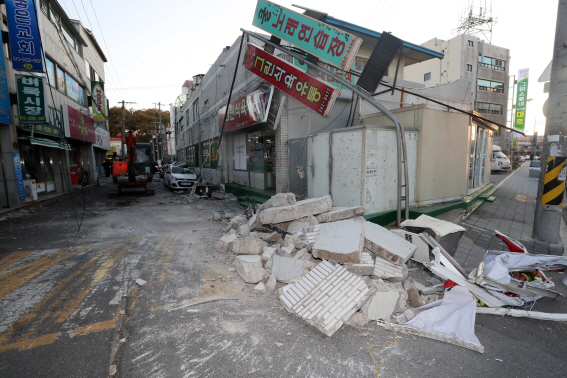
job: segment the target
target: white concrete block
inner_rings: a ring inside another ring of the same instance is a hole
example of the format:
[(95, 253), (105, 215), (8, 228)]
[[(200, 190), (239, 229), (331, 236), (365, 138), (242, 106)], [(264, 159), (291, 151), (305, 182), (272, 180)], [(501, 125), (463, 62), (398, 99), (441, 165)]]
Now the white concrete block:
[(365, 237), (364, 247), (384, 258), (393, 262), (398, 265), (402, 265), (406, 263), (416, 250), (416, 246), (386, 229), (376, 224), (369, 222), (363, 222), (364, 232), (364, 239)]
[(254, 288), (255, 291), (264, 292), (266, 291), (266, 288), (264, 284), (265, 283), (259, 282)]
[(342, 263), (352, 262), (357, 263), (361, 263), (361, 254), (364, 244), (363, 228), (362, 224), (351, 220), (343, 220), (341, 221), (333, 222), (321, 224), (321, 228), (313, 247), (313, 256), (318, 258), (327, 259)]
[(392, 315), (396, 308), (400, 295), (399, 291), (388, 291), (384, 292), (378, 291), (370, 300), (370, 304), (368, 308), (368, 320), (383, 320), (389, 322)]
[(277, 281), (288, 283), (292, 283), (296, 282), (304, 275), (308, 273), (310, 268), (314, 267), (314, 263), (307, 261), (290, 258), (282, 257), (274, 254), (272, 262), (272, 273), (275, 274)]
[(238, 239), (233, 243), (233, 247), (232, 249), (235, 254), (244, 255), (242, 254), (253, 255), (257, 255), (261, 254), (268, 245), (265, 241), (258, 239), (247, 237), (246, 238)]
[(315, 215), (329, 211), (332, 205), (332, 198), (328, 195), (321, 197), (313, 198), (297, 202), (291, 205), (279, 207), (274, 207), (261, 211), (257, 216), (262, 224), (271, 224), (288, 222), (311, 215)]
[(263, 279), (266, 272), (262, 266), (261, 259), (259, 255), (243, 255), (241, 256), (237, 256), (235, 260), (235, 266), (237, 271), (243, 280), (248, 283), (257, 283)]
[(369, 287), (362, 278), (349, 272), (339, 264), (334, 265), (326, 260), (316, 266), (296, 283), (292, 285), (288, 285), (281, 290), (280, 297), (286, 308), (320, 330), (328, 336), (332, 336), (368, 299), (376, 288)]
[(347, 219), (355, 216), (364, 214), (365, 211), (364, 207), (332, 207), (330, 211), (328, 212), (317, 215), (317, 220), (321, 223), (326, 223), (341, 220)]
[(274, 254), (276, 252), (276, 248), (270, 247), (265, 247), (262, 254), (262, 261), (268, 261)]
[(262, 205), (261, 210), (263, 210), (274, 207), (278, 207), (290, 205), (296, 203), (296, 198), (294, 193), (278, 193), (272, 197)]

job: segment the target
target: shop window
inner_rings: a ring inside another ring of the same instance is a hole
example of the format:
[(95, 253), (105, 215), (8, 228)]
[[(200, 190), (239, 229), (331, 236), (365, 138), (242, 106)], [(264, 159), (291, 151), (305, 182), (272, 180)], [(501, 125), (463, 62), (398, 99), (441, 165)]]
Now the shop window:
[(247, 142), (248, 146), (248, 152), (249, 170), (257, 172), (265, 172), (264, 149), (264, 139), (261, 131), (256, 131), (258, 132), (249, 133)]
[(218, 138), (211, 141), (207, 141), (202, 143), (202, 155), (203, 163), (202, 168), (218, 169), (218, 159), (219, 155), (218, 146)]
[(45, 60), (46, 64), (46, 68), (48, 80), (50, 85), (53, 87), (57, 86), (56, 85), (55, 68), (55, 64), (50, 59), (46, 58)]

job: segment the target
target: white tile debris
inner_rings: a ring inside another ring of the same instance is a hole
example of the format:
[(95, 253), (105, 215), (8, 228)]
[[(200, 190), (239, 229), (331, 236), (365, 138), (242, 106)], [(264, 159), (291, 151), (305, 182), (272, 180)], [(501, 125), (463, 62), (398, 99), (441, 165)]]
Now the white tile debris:
[(362, 278), (349, 272), (339, 264), (334, 265), (326, 260), (317, 265), (314, 269), (295, 284), (285, 286), (282, 290), (280, 297), (286, 308), (295, 313), (301, 318), (316, 327), (328, 336), (332, 336), (368, 299), (373, 293)]
[(377, 256), (375, 260), (374, 271), (373, 275), (378, 278), (389, 280), (395, 282), (401, 282), (407, 277), (408, 273), (407, 267), (405, 264), (400, 266), (395, 264), (394, 263), (379, 256)]

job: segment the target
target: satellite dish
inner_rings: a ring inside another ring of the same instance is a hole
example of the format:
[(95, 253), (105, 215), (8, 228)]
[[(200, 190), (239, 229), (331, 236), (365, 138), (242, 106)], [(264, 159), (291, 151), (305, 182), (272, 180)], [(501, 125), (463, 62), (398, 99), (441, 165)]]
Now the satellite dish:
[(178, 96), (175, 102), (175, 107), (181, 107), (186, 102), (189, 97), (189, 95), (187, 94), (182, 94)]

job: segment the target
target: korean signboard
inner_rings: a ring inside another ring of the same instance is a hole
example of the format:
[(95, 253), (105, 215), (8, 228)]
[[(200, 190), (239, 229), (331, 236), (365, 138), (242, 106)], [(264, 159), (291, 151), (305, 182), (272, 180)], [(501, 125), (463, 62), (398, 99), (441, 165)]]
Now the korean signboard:
[[(3, 49), (0, 49), (0, 123), (13, 124), (12, 117), (11, 106), (9, 98), (9, 94), (7, 81), (6, 70), (5, 66), (4, 53)], [(2, 41), (1, 34), (0, 37), (0, 43), (3, 47)]]
[(47, 118), (47, 103), (46, 92), (44, 84), (44, 79), (40, 77), (21, 75), (16, 75), (18, 100), (20, 123), (33, 123), (37, 124), (42, 123), (48, 123)]
[[(274, 89), (272, 88), (266, 90), (256, 90), (230, 103), (228, 109), (228, 114), (225, 125), (225, 131), (232, 131), (251, 126), (260, 123), (266, 122)], [(226, 108), (224, 105), (218, 112), (219, 130), (221, 130), (223, 125)]]
[(99, 127), (95, 127), (95, 141), (94, 146), (100, 148), (100, 149), (109, 150), (110, 148), (110, 132)]
[(342, 70), (349, 69), (361, 44), (362, 39), (314, 19), (298, 13), (265, 0), (258, 0), (253, 20), (253, 25), (312, 54)]
[(104, 82), (91, 81), (92, 105), (92, 110), (94, 114), (94, 122), (106, 122), (106, 103), (104, 91)]
[(216, 169), (218, 168), (219, 154), (218, 143), (218, 139), (213, 139), (215, 140), (204, 142), (202, 144), (202, 156), (203, 168), (207, 168)]
[(63, 129), (61, 125), (63, 120), (62, 112), (51, 107), (48, 107), (48, 124), (39, 124), (31, 125), (27, 124), (22, 126), (26, 130), (31, 130), (33, 126), (34, 133), (38, 133), (52, 136), (57, 137), (63, 137)]
[(528, 88), (529, 68), (525, 69), (520, 69), (518, 73), (517, 94), (515, 113), (515, 119), (514, 128), (518, 130), (523, 131), (525, 127), (525, 115), (526, 109)]
[(248, 43), (244, 61), (245, 67), (247, 69), (292, 97), (322, 116), (328, 116), (330, 113), (338, 95), (337, 89), (316, 78), (311, 77), (296, 67), (268, 53), (254, 45)]
[(37, 72), (44, 72), (38, 26), (36, 15), (35, 4), (38, 0), (5, 0), (6, 12), (8, 23), (10, 47), (12, 58), (12, 65), (14, 69), (22, 71)]
[(16, 179), (17, 183), (18, 191), (18, 198), (21, 202), (22, 201), (26, 199), (25, 193), (25, 189), (23, 181), (23, 174), (21, 165), (20, 154), (18, 153), (13, 153), (13, 158), (15, 166)]
[[(330, 65), (322, 62), (318, 62), (318, 65), (329, 70), (355, 86), (357, 77), (351, 74), (350, 71), (345, 71), (337, 69)], [(323, 72), (319, 71), (319, 75), (317, 77), (339, 89), (350, 89), (336, 81), (330, 76)], [(304, 63), (302, 64), (299, 59), (294, 58), (294, 65), (307, 72), (308, 65)], [(354, 61), (350, 69), (354, 71)]]
[(91, 143), (96, 143), (96, 138), (94, 122), (92, 118), (71, 107), (72, 106), (67, 106), (66, 110), (68, 123), (68, 137), (79, 140), (82, 140)]

